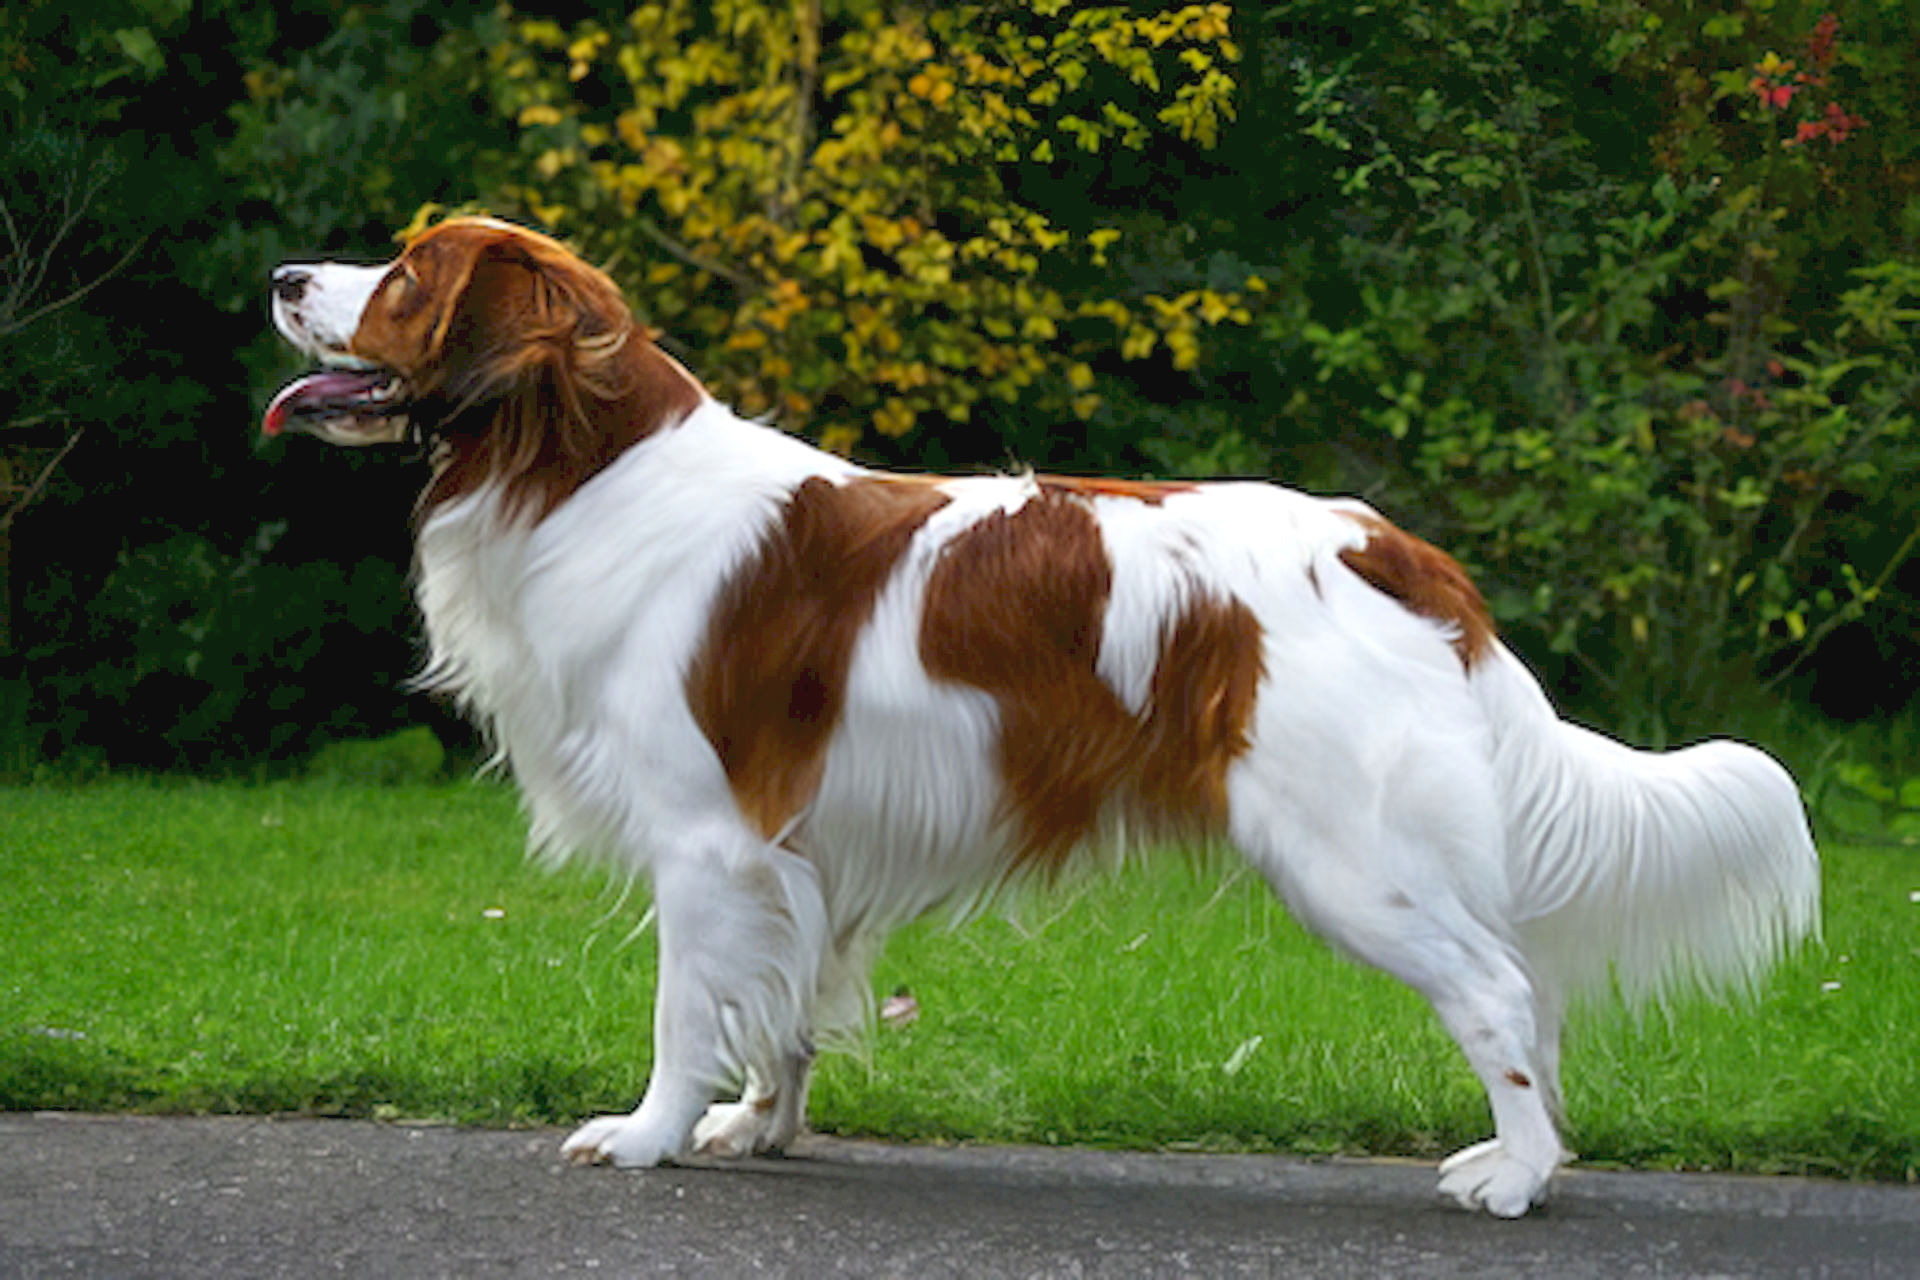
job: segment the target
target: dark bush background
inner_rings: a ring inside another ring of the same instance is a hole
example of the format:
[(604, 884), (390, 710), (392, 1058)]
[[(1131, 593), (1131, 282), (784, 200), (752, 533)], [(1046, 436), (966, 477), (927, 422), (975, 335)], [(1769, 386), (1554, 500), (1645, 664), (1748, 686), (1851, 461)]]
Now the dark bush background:
[[(1827, 6), (1787, 0), (1700, 8), (1650, 0), (1415, 0), (1379, 9), (1305, 2), (1233, 9), (1237, 116), (1215, 147), (1157, 146), (1009, 175), (1061, 225), (1122, 228), (1112, 270), (1133, 291), (1261, 277), (1251, 320), (1211, 330), (1196, 367), (1151, 358), (1103, 365), (1103, 406), (1069, 431), (1002, 413), (999, 427), (932, 422), (873, 446), (885, 462), (1170, 474), (1237, 473), (1362, 493), (1472, 566), (1515, 643), (1585, 715), (1646, 737), (1701, 731), (1753, 699), (1785, 699), (1844, 720), (1902, 715), (1916, 687), (1915, 321), (1920, 319), (1920, 40), (1905, 0)], [(13, 0), (0, 18), (0, 491), (9, 522), (0, 539), (0, 770), (26, 774), (45, 764), (272, 770), (324, 743), (425, 722), (458, 741), (446, 712), (403, 690), (419, 651), (407, 585), (410, 506), (424, 476), (418, 459), (258, 440), (258, 411), (295, 365), (269, 333), (262, 285), (274, 262), (320, 254), (380, 259), (423, 203), (476, 204), (524, 217), (538, 132), (516, 123), (491, 54), (521, 41), (520, 16), (422, 0), (355, 5)], [(624, 21), (615, 5), (539, 6), (564, 28)], [(828, 26), (912, 7), (828, 0)], [(985, 17), (1051, 31), (1063, 20), (1000, 4)]]

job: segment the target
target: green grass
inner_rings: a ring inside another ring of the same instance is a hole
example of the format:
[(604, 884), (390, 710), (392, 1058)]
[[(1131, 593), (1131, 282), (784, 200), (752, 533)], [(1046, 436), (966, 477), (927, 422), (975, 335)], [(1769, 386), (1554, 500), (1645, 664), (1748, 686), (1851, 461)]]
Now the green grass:
[[(646, 1070), (654, 939), (632, 935), (642, 904), (591, 870), (547, 874), (522, 863), (515, 802), (504, 789), (473, 785), (372, 787), (325, 781), (258, 786), (120, 782), (0, 790), (0, 1107), (156, 1111), (283, 1111), (439, 1118), (490, 1124), (560, 1121), (632, 1105)], [(1251, 876), (1194, 872), (1178, 859), (1020, 902), (957, 931), (921, 924), (895, 937), (875, 975), (876, 990), (910, 989), (922, 1015), (906, 1029), (879, 1029), (862, 1050), (823, 1059), (811, 1119), (821, 1131), (931, 1140), (969, 1139), (1433, 1156), (1486, 1135), (1485, 1103), (1458, 1053), (1417, 997), (1309, 939)], [(1590, 1162), (1914, 1178), (1920, 1165), (1920, 902), (1920, 855), (1827, 844), (1827, 943), (1783, 965), (1754, 1003), (1732, 1008), (1692, 1002), (1667, 1017), (1590, 1013), (1575, 1021), (1567, 1066), (1570, 1142)]]

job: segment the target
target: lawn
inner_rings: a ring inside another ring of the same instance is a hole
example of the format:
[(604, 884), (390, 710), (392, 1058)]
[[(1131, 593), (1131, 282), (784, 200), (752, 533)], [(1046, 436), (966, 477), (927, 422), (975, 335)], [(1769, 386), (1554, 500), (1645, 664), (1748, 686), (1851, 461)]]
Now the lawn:
[[(564, 1121), (633, 1105), (647, 1066), (653, 937), (640, 929), (645, 895), (583, 868), (550, 875), (523, 862), (514, 799), (499, 786), (234, 785), (119, 781), (0, 791), (0, 1107), (326, 1113), (506, 1124)], [(910, 991), (921, 1015), (821, 1063), (811, 1121), (821, 1131), (920, 1140), (979, 1140), (1434, 1156), (1486, 1135), (1484, 1100), (1455, 1048), (1417, 997), (1308, 938), (1252, 877), (1171, 857), (1121, 877), (1021, 898), (959, 930), (923, 923), (896, 936), (874, 975), (877, 992)], [(1783, 965), (1754, 1002), (1730, 1008), (1699, 1001), (1636, 1021), (1606, 1009), (1576, 1019), (1567, 1055), (1569, 1142), (1590, 1163), (1786, 1171), (1912, 1180), (1920, 1168), (1920, 853), (1826, 842), (1826, 942)]]

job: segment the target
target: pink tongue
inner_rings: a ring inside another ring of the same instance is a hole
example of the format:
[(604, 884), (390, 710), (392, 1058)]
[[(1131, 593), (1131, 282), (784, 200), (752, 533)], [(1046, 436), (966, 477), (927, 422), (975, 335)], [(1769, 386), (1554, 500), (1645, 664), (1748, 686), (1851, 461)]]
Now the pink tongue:
[(337, 408), (342, 415), (351, 414), (355, 401), (364, 401), (368, 395), (383, 379), (382, 374), (360, 371), (321, 371), (295, 380), (278, 393), (265, 411), (262, 426), (263, 434), (274, 436), (281, 433), (290, 412), (297, 411), (303, 402), (322, 402), (323, 407), (314, 411), (324, 412), (324, 402), (331, 400), (339, 402)]

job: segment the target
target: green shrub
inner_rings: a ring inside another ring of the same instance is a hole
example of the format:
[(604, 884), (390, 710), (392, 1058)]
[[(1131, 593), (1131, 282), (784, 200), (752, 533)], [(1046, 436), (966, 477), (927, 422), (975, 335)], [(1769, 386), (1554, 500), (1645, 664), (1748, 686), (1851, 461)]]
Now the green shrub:
[(1913, 550), (1918, 507), (1907, 479), (1920, 465), (1913, 410), (1920, 380), (1920, 260), (1896, 237), (1834, 248), (1853, 214), (1829, 206), (1860, 131), (1830, 127), (1892, 66), (1857, 57), (1832, 25), (1816, 27), (1799, 81), (1756, 26), (1690, 26), (1693, 52), (1725, 61), (1711, 88), (1732, 125), (1724, 146), (1681, 148), (1672, 139), (1705, 124), (1675, 119), (1650, 79), (1661, 63), (1634, 41), (1600, 44), (1580, 8), (1631, 11), (1637, 22), (1659, 6), (1592, 5), (1538, 12), (1505, 0), (1426, 0), (1371, 19), (1372, 40), (1351, 48), (1302, 17), (1334, 22), (1327, 5), (1291, 4), (1295, 137), (1322, 158), (1339, 212), (1323, 253), (1285, 287), (1265, 326), (1295, 376), (1287, 431), (1303, 442), (1334, 442), (1357, 485), (1474, 564), (1503, 623), (1530, 645), (1568, 655), (1612, 707), (1642, 707), (1654, 724), (1722, 711), (1743, 685), (1785, 677), (1833, 631), (1878, 601)]
[(391, 786), (427, 783), (444, 777), (447, 753), (431, 730), (421, 725), (374, 740), (328, 742), (317, 751), (306, 769), (308, 777), (343, 783)]

